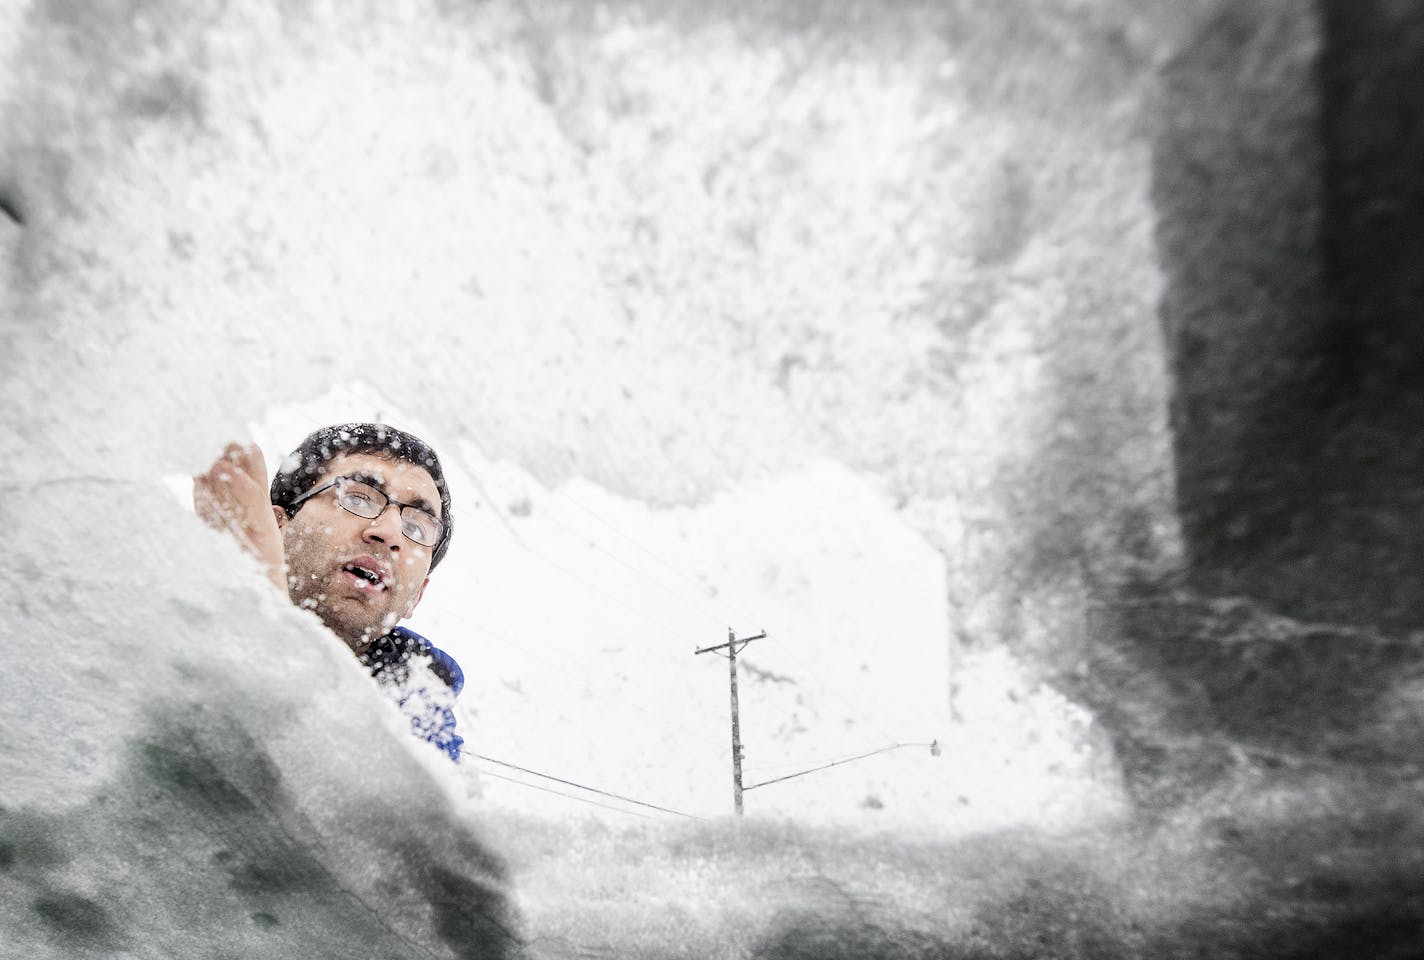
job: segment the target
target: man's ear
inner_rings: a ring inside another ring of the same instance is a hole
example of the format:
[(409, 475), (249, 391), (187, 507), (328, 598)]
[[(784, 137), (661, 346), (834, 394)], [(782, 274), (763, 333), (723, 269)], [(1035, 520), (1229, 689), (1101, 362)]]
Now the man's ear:
[(279, 506), (274, 504), (271, 509), (272, 509), (279, 531), (284, 529), (288, 519), (285, 509)]
[(422, 598), (429, 581), (428, 575), (423, 581), (417, 593), (407, 606), (403, 614), (403, 618), (409, 618)]

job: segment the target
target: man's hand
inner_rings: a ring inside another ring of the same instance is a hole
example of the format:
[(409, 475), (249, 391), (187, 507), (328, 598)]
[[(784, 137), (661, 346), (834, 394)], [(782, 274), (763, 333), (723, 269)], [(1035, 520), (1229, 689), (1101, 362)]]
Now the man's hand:
[(267, 489), (265, 461), (258, 446), (229, 444), (207, 472), (194, 477), (193, 496), (196, 513), (213, 528), (231, 534), (246, 551), (262, 563), (271, 581), (285, 592), (287, 588), (284, 545)]

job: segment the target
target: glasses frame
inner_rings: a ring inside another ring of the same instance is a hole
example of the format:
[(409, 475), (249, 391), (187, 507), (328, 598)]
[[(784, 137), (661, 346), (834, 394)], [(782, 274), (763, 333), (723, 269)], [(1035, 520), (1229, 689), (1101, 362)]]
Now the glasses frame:
[(399, 513), (408, 508), (431, 517), (439, 524), (439, 534), (433, 544), (424, 544), (409, 535), (402, 524), (401, 530), (402, 536), (414, 543), (432, 550), (436, 549), (446, 536), (447, 528), (444, 520), (422, 506), (395, 500), (383, 489), (369, 480), (358, 476), (343, 475), (334, 478), (307, 491), (292, 500), (288, 506), (295, 507), (323, 492), (345, 483), (359, 483), (370, 488), (385, 498), (385, 503), (374, 516), (365, 517), (342, 504), (340, 495), (335, 498), (337, 506), (349, 513), (362, 519), (373, 521), (379, 519), (390, 506), (395, 505)]

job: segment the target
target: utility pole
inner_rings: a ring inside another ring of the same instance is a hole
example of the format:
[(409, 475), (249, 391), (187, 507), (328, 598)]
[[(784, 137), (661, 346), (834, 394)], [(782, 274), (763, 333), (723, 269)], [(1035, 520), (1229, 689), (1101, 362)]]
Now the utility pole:
[(757, 635), (738, 640), (733, 629), (728, 629), (728, 642), (695, 650), (695, 654), (728, 650), (726, 656), (729, 662), (733, 779), (734, 812), (739, 816), (743, 815), (743, 793), (741, 763), (742, 755), (739, 728), (739, 711), (737, 681), (736, 656), (739, 650), (754, 640), (765, 638), (766, 634), (764, 630)]

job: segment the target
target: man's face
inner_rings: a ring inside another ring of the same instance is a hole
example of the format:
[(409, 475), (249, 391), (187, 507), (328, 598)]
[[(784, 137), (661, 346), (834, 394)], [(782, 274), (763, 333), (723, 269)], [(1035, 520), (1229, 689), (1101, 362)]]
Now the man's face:
[[(283, 534), (290, 596), (295, 605), (314, 610), (329, 627), (359, 654), (370, 641), (382, 636), (413, 611), (424, 591), (433, 550), (403, 535), (399, 508), (391, 504), (375, 519), (362, 518), (337, 505), (335, 488), (320, 493), (303, 503), (290, 520), (280, 508), (274, 508)], [(440, 518), (442, 504), (434, 480), (424, 468), (407, 462), (358, 453), (340, 455), (329, 462), (315, 487), (341, 476), (354, 476), (382, 490), (392, 500), (419, 506)]]

